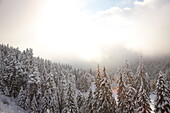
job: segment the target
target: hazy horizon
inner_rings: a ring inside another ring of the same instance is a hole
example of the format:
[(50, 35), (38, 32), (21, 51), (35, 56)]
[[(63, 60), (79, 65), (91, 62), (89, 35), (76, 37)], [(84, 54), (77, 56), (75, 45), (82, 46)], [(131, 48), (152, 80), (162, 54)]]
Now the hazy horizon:
[(170, 37), (170, 16), (169, 18), (170, 10), (170, 0), (99, 0), (101, 1), (93, 0), (35, 0), (11, 0), (0, 0), (0, 43), (8, 44), (14, 47), (18, 47), (22, 50), (29, 48), (33, 49), (34, 56), (39, 56), (43, 58), (58, 62), (68, 63), (74, 65), (78, 65), (83, 64), (87, 65), (106, 64), (113, 63), (118, 64), (119, 62), (123, 62), (127, 59), (139, 58), (142, 55), (148, 57), (163, 56), (170, 55)]

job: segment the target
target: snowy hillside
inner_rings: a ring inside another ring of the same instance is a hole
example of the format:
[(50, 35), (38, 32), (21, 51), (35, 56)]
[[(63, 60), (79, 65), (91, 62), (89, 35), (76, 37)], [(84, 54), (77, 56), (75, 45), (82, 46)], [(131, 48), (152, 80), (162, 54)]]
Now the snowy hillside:
[[(160, 71), (159, 76), (157, 80), (155, 79), (154, 83), (155, 84), (150, 84), (150, 78), (144, 64), (143, 60), (141, 59), (138, 67), (135, 74), (132, 70), (130, 64), (126, 61), (124, 66), (118, 70), (116, 80), (112, 80), (105, 67), (101, 68), (98, 64), (96, 73), (90, 69), (88, 70), (78, 69), (66, 64), (55, 63), (49, 60), (46, 60), (39, 57), (33, 57), (33, 49), (27, 49), (22, 52), (17, 48), (10, 47), (5, 45), (0, 45), (0, 91), (2, 92), (0, 96), (0, 113), (27, 113), (23, 110), (34, 113), (47, 113), (48, 110), (51, 113), (66, 113), (70, 112), (75, 113), (97, 113), (122, 113), (149, 112), (147, 113), (153, 112), (153, 110), (161, 112), (164, 111), (170, 112), (169, 107), (170, 109), (168, 82), (168, 71), (165, 73)], [(150, 95), (154, 90), (156, 95)], [(157, 88), (149, 88), (153, 85)], [(112, 91), (115, 89), (117, 91)]]
[(17, 105), (16, 100), (16, 99), (9, 97), (5, 96), (2, 94), (0, 94), (0, 113), (29, 113)]

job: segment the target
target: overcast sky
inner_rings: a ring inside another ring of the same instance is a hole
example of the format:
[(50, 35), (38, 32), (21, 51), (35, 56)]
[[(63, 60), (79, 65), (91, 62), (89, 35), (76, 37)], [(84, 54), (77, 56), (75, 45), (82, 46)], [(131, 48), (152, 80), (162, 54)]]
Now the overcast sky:
[(127, 56), (131, 56), (135, 53), (139, 53), (142, 55), (150, 56), (161, 55), (169, 55), (170, 51), (170, 0), (96, 0), (0, 0), (0, 43), (9, 44), (15, 47), (18, 47), (22, 50), (29, 48), (33, 48), (35, 56), (40, 56), (55, 61), (76, 63), (77, 62), (93, 62), (97, 63), (113, 61), (120, 58), (127, 59)]

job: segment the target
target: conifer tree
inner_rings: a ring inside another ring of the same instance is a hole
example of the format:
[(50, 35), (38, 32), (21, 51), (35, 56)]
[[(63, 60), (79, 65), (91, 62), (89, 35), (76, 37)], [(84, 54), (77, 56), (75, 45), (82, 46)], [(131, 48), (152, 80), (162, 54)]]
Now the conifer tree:
[(136, 112), (139, 113), (151, 113), (150, 103), (150, 101), (151, 103), (150, 98), (145, 88), (144, 87), (143, 79), (141, 77), (141, 87), (140, 87), (136, 102), (137, 106)]
[(74, 96), (75, 98), (74, 92), (71, 86), (71, 83), (69, 83), (69, 85), (67, 93), (66, 102), (66, 107), (62, 110), (65, 111), (66, 109), (67, 112), (72, 113), (76, 113), (77, 112), (77, 108), (75, 103), (75, 99)]
[(133, 75), (132, 71), (130, 67), (130, 65), (127, 61), (127, 59), (124, 67), (123, 73), (124, 77), (123, 75), (124, 78), (123, 79), (126, 85), (128, 85), (133, 86), (134, 84)]
[(49, 107), (50, 113), (58, 113), (59, 111), (58, 105), (58, 101), (56, 95), (57, 94), (51, 94), (50, 105), (50, 109)]
[(165, 74), (162, 74), (160, 71), (159, 76), (159, 77), (157, 81), (156, 88), (156, 92), (155, 107), (155, 113), (170, 113), (170, 92), (168, 88), (168, 83), (167, 85)]
[(40, 80), (40, 74), (37, 66), (35, 66), (33, 72), (33, 74), (30, 74), (28, 77), (28, 84), (27, 85), (28, 89), (29, 93), (28, 91), (30, 98), (31, 102), (32, 100), (34, 95), (36, 95), (39, 84), (40, 86), (40, 82), (41, 78)]
[(145, 70), (145, 67), (143, 63), (142, 58), (137, 69), (136, 76), (135, 81), (136, 79), (135, 84), (136, 88), (134, 89), (137, 89), (138, 93), (141, 85), (141, 79), (142, 79), (144, 87), (144, 88), (146, 91), (147, 95), (149, 95), (150, 91), (149, 85), (149, 81), (147, 79), (147, 74)]
[(125, 88), (124, 93), (125, 96), (123, 102), (125, 106), (123, 112), (124, 113), (134, 113), (135, 111), (134, 112), (135, 106), (135, 96), (137, 93), (136, 89), (134, 87), (134, 83), (133, 74), (130, 67), (130, 64), (128, 64), (127, 59), (125, 65), (123, 72), (123, 74), (124, 80), (123, 78)]
[(93, 105), (92, 107), (93, 100), (93, 96), (92, 89), (90, 87), (88, 97), (86, 101), (85, 110), (86, 113), (93, 113)]
[(106, 74), (105, 68), (104, 66), (103, 72), (103, 76), (101, 80), (100, 89), (101, 87), (100, 91), (98, 103), (99, 104), (99, 108), (97, 110), (98, 113), (115, 113), (116, 103), (116, 102), (113, 96), (112, 95), (111, 87)]
[(99, 108), (99, 104), (98, 103), (100, 91), (101, 87), (100, 89), (101, 80), (100, 69), (98, 64), (97, 71), (97, 76), (95, 80), (95, 83), (96, 87), (94, 92), (94, 96), (93, 107), (93, 112), (96, 113), (98, 108)]
[(46, 90), (43, 97), (41, 98), (39, 103), (40, 105), (40, 113), (42, 113), (46, 112), (49, 106), (49, 100), (48, 91)]
[(85, 99), (80, 91), (79, 90), (78, 95), (76, 98), (77, 102), (78, 112), (81, 113), (83, 112), (83, 107)]
[(30, 99), (27, 95), (25, 103), (24, 108), (26, 111), (29, 107), (30, 109)]
[(24, 89), (23, 91), (23, 87), (21, 87), (18, 97), (18, 105), (22, 107), (23, 109), (25, 104), (26, 98), (26, 93)]
[(129, 85), (127, 87), (126, 85), (125, 95), (124, 104), (126, 105), (124, 109), (124, 112), (122, 113), (135, 113), (135, 96), (137, 92), (136, 89)]
[(4, 93), (6, 96), (10, 96), (9, 89), (6, 85), (4, 89)]
[(118, 107), (117, 112), (123, 113), (126, 111), (124, 111), (126, 107), (125, 100), (124, 102), (125, 98), (126, 94), (125, 95), (126, 89), (125, 84), (122, 77), (122, 69), (119, 69), (118, 74), (119, 72), (119, 77), (118, 86), (119, 90), (118, 91)]
[(31, 110), (32, 112), (30, 113), (38, 113), (38, 106), (37, 101), (35, 96), (35, 94), (31, 103)]

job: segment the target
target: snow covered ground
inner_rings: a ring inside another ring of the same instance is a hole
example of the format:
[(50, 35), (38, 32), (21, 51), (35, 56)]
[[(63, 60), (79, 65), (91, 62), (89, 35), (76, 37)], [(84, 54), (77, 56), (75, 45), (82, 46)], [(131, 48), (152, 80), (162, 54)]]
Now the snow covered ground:
[(150, 96), (151, 102), (150, 106), (152, 110), (152, 112), (150, 113), (154, 113), (154, 102), (156, 95), (152, 93)]
[(0, 91), (0, 113), (29, 113), (17, 105), (16, 104), (16, 99), (9, 97), (5, 96), (2, 94), (1, 93)]

